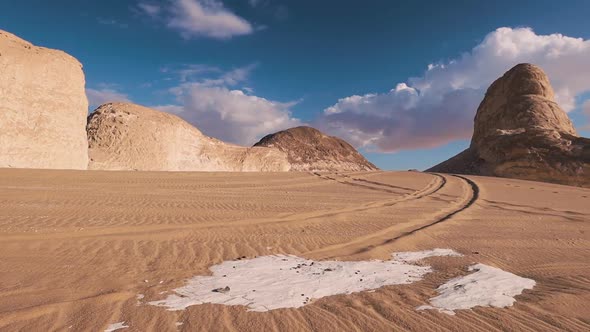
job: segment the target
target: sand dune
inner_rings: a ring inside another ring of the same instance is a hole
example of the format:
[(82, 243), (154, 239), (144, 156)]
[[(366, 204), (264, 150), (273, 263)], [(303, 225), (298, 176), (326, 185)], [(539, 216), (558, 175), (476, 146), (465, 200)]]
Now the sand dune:
[[(454, 330), (477, 331), (500, 330), (586, 331), (590, 329), (590, 189), (508, 179), (411, 172), (304, 173), (179, 173), (27, 170), (5, 169), (0, 173), (0, 331), (101, 331), (127, 325), (119, 331), (247, 331)], [(165, 299), (193, 277), (211, 275), (210, 267), (231, 260), (272, 255), (293, 255), (315, 261), (389, 260), (394, 252), (427, 250), (446, 247), (461, 253), (463, 257), (430, 257), (417, 264), (432, 266), (432, 271), (411, 284), (384, 286), (373, 291), (323, 297), (300, 307), (250, 313), (246, 307), (206, 303), (173, 312), (148, 303)], [(514, 305), (506, 308), (476, 307), (449, 315), (433, 310), (416, 310), (441, 294), (437, 288), (450, 281), (469, 274), (468, 267), (481, 263), (535, 281), (535, 286), (516, 296)]]

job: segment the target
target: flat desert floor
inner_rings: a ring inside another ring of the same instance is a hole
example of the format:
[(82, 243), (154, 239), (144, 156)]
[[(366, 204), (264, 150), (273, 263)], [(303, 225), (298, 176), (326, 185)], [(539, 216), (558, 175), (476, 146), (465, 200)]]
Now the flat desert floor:
[[(129, 326), (118, 331), (402, 331), (491, 330), (536, 331), (590, 331), (590, 189), (506, 179), (409, 172), (322, 173), (175, 173), (25, 170), (0, 169), (0, 331), (102, 331), (120, 326)], [(462, 257), (431, 257), (423, 261), (434, 269), (421, 280), (408, 285), (385, 286), (375, 290), (313, 299), (303, 307), (254, 312), (240, 305), (199, 304), (175, 312), (147, 303), (163, 299), (195, 276), (212, 274), (208, 267), (241, 257), (251, 258), (276, 254), (287, 254), (315, 260), (357, 261), (374, 259), (389, 260), (393, 252), (426, 250), (445, 247), (461, 253)], [(477, 307), (470, 310), (457, 310), (454, 316), (432, 310), (415, 310), (437, 294), (437, 287), (453, 278), (468, 274), (467, 266), (480, 262), (535, 281), (537, 285), (517, 296), (513, 306), (505, 308)]]

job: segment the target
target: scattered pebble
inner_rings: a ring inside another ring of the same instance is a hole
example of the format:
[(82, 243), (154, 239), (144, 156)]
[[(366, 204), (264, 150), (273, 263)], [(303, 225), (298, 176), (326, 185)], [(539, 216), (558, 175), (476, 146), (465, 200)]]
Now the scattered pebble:
[(213, 289), (212, 292), (225, 293), (226, 293), (230, 291), (230, 287), (229, 286), (225, 286), (227, 287)]

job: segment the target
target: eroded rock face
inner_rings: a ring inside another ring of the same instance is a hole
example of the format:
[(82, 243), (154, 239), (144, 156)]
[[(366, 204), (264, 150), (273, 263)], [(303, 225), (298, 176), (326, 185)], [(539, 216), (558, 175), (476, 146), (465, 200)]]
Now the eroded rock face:
[(568, 116), (554, 100), (554, 93), (547, 76), (539, 67), (529, 64), (518, 64), (491, 85), (477, 111), (473, 136), (470, 147), (458, 155), (428, 170), (429, 171), (506, 177), (582, 186), (590, 186), (590, 140), (578, 136)]
[(177, 116), (129, 103), (110, 103), (101, 106), (88, 117), (87, 129), (90, 161), (88, 169), (117, 170), (165, 171), (289, 171), (289, 165), (286, 155), (278, 150), (265, 148), (249, 148), (232, 145), (204, 135), (199, 130)]
[(85, 92), (85, 79), (81, 64), (73, 57), (61, 51), (38, 47), (7, 32), (0, 31), (0, 167), (71, 169), (86, 169), (88, 164), (87, 143), (85, 127), (88, 104)]
[(286, 153), (290, 164), (293, 171), (364, 171), (377, 170), (378, 168), (367, 160), (349, 144), (340, 138), (325, 135), (318, 130), (310, 127), (302, 126), (282, 131), (272, 134), (266, 136), (253, 146), (258, 147), (268, 147), (275, 148)]

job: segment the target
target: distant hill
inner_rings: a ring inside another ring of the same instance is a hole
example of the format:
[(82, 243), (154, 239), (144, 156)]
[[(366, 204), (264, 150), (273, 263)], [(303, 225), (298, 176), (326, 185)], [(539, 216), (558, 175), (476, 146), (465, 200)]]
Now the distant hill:
[(254, 147), (266, 147), (275, 148), (287, 154), (288, 160), (291, 166), (291, 170), (298, 171), (364, 171), (377, 170), (378, 168), (367, 160), (353, 147), (345, 141), (339, 138), (326, 135), (316, 129), (305, 126), (300, 126), (275, 133), (266, 136), (254, 145)]

